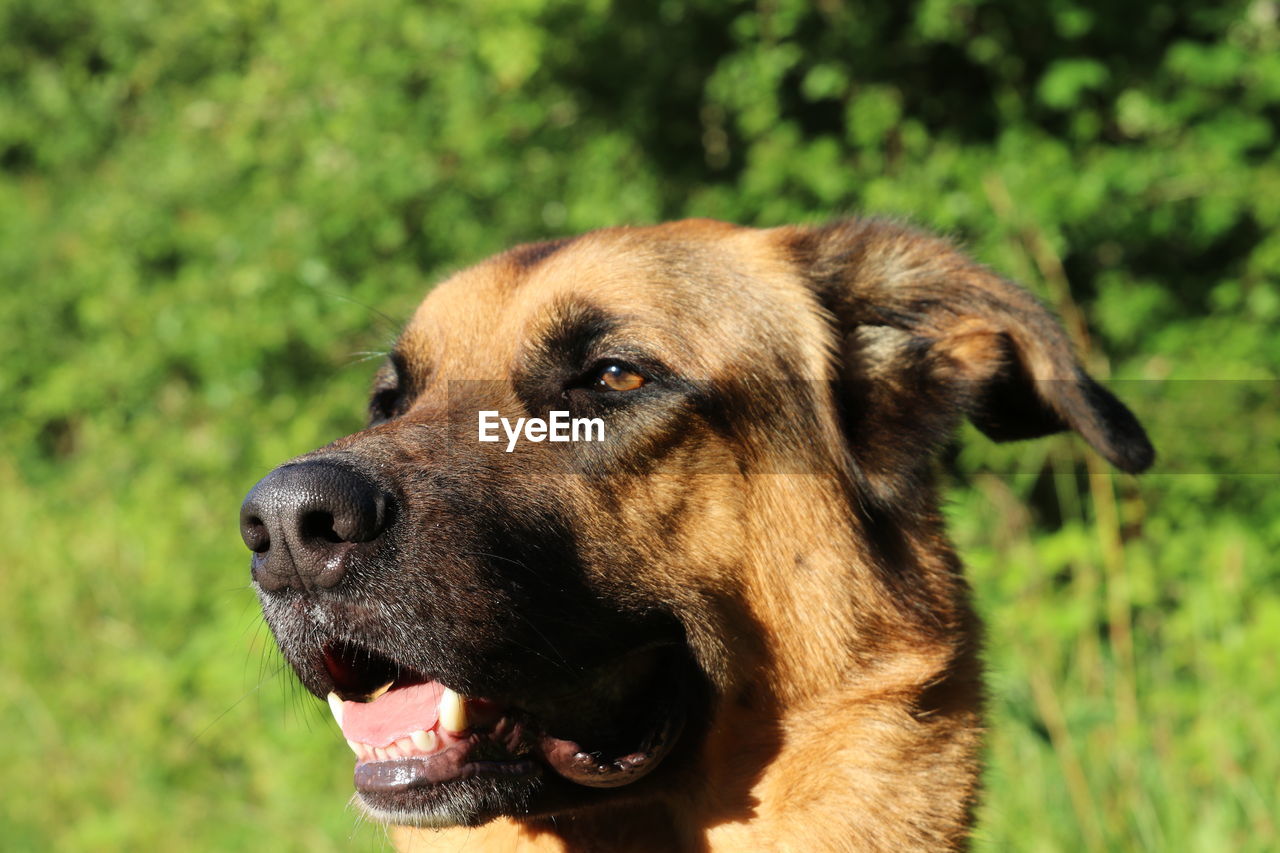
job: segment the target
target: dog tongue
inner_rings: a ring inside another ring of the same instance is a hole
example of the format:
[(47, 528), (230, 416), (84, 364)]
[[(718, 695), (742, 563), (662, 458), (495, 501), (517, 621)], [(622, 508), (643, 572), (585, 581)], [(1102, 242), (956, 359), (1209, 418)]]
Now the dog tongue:
[(432, 730), (438, 719), (438, 707), (444, 688), (438, 681), (388, 690), (374, 701), (365, 703), (349, 701), (343, 702), (342, 729), (345, 739), (382, 748), (418, 730)]

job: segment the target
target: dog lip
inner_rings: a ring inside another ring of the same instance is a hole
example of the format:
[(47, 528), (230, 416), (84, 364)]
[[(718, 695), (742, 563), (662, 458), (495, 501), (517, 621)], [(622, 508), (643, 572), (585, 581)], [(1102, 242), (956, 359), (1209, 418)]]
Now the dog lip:
[(540, 771), (538, 764), (530, 759), (516, 759), (508, 761), (480, 760), (466, 760), (471, 750), (469, 744), (458, 744), (433, 756), (363, 763), (357, 765), (354, 774), (355, 787), (359, 791), (369, 793), (394, 793), (416, 788), (483, 776), (503, 777), (536, 776)]
[[(672, 666), (673, 660), (656, 649), (650, 649), (645, 655), (648, 665), (640, 671), (631, 670), (630, 675), (639, 677), (622, 703), (632, 711), (626, 724), (603, 738), (568, 736), (551, 728), (543, 728), (537, 748), (541, 758), (555, 774), (576, 785), (594, 788), (613, 788), (628, 785), (647, 775), (660, 765), (681, 739), (690, 710), (691, 686), (682, 666)], [(671, 673), (682, 673), (673, 679)]]
[(522, 723), (504, 718), (487, 732), (474, 732), (462, 737), (447, 736), (448, 745), (434, 753), (374, 761), (359, 761), (354, 768), (354, 783), (357, 791), (364, 793), (393, 793), (481, 776), (499, 776), (512, 777), (537, 775), (542, 770), (529, 756), (530, 740)]
[(588, 787), (605, 788), (621, 787), (635, 782), (656, 768), (673, 748), (683, 730), (685, 722), (685, 715), (670, 708), (660, 722), (648, 731), (637, 748), (623, 755), (609, 758), (598, 752), (585, 750), (576, 742), (547, 736), (543, 736), (540, 746), (543, 758), (554, 772), (571, 782)]

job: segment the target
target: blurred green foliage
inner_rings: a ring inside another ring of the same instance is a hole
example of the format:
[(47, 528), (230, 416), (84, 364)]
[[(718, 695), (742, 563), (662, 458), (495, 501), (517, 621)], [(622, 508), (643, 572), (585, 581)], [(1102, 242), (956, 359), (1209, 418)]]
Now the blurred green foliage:
[(430, 281), (512, 243), (621, 223), (704, 215), (751, 224), (821, 221), (855, 211), (904, 217), (959, 238), (980, 259), (1042, 294), (1063, 316), (1095, 373), (1110, 377), (1149, 424), (1163, 460), (1152, 476), (1115, 478), (1070, 438), (998, 448), (969, 433), (946, 460), (953, 525), (989, 628), (992, 733), (979, 850), (1272, 850), (1280, 848), (1280, 690), (1280, 440), (1280, 33), (1277, 1), (923, 0), (885, 4), (865, 0), (404, 2), (0, 0), (0, 499), (9, 540), (0, 585), (1, 836), (5, 849), (380, 849), (385, 839), (345, 809), (350, 761), (318, 702), (297, 694), (260, 624), (234, 522), (241, 494), (275, 463), (358, 427), (369, 368), (361, 352), (382, 350)]

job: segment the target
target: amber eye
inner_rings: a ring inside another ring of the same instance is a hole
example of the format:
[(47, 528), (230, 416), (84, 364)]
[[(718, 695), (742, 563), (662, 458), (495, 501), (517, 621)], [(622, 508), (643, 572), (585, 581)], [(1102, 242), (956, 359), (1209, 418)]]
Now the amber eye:
[(638, 389), (645, 384), (646, 380), (643, 376), (619, 364), (610, 364), (600, 371), (594, 386), (597, 390), (618, 391), (630, 391)]

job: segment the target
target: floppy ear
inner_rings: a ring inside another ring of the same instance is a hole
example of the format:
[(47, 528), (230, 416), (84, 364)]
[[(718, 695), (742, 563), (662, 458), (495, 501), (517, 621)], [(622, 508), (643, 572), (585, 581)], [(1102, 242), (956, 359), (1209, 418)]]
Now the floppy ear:
[(873, 488), (887, 498), (912, 484), (965, 416), (995, 441), (1026, 439), (1069, 429), (1076, 431), (1113, 465), (1126, 472), (1140, 472), (1151, 465), (1155, 452), (1137, 419), (1117, 398), (1086, 374), (1073, 355), (1066, 334), (1050, 313), (1030, 294), (975, 263), (944, 241), (892, 223), (854, 220), (819, 229), (791, 231), (791, 247), (833, 318), (839, 343), (841, 413), (854, 455)]

